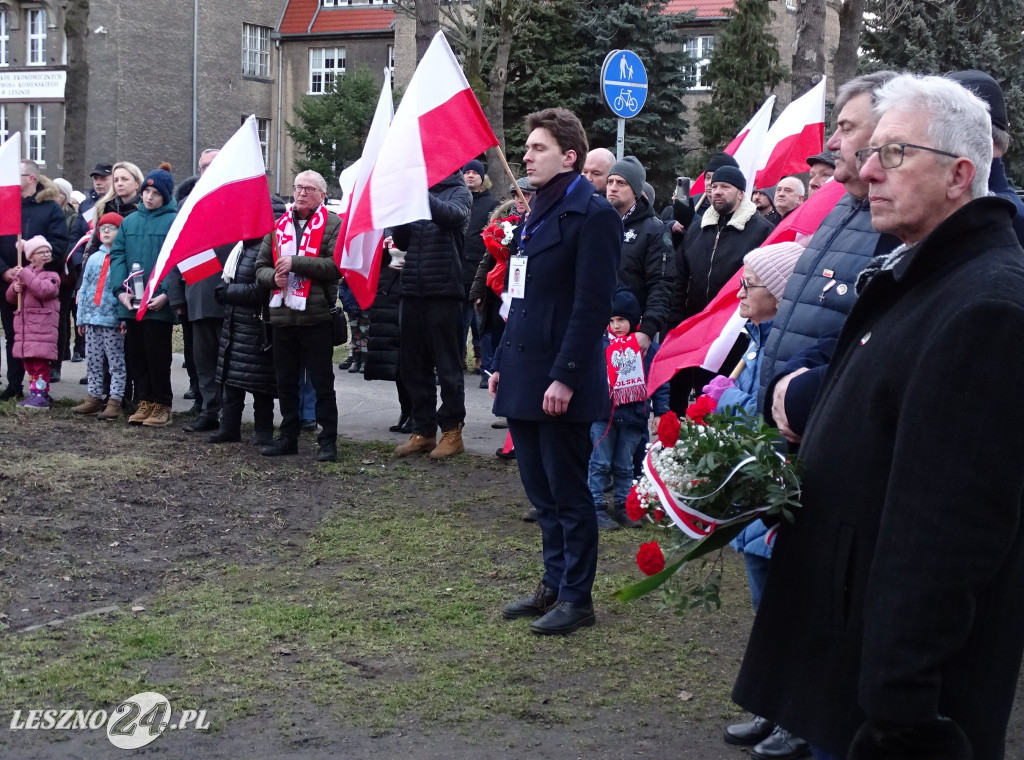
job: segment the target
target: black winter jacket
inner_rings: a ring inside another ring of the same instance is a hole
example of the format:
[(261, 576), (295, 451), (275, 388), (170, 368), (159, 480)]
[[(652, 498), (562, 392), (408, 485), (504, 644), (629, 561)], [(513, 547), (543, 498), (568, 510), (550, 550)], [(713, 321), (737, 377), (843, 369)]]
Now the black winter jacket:
[(623, 221), (624, 233), (618, 278), (618, 286), (630, 289), (639, 301), (642, 312), (642, 320), (638, 330), (651, 337), (668, 329), (667, 323), (671, 306), (675, 276), (675, 262), (670, 230), (654, 213), (653, 209), (646, 197), (641, 196), (632, 215)]
[[(399, 312), (400, 304), (400, 279), (401, 271), (385, 266), (381, 266), (376, 297), (370, 309), (370, 321), (367, 351), (363, 375), (365, 380), (389, 380), (394, 381), (397, 377), (399, 362), (400, 332)], [(386, 252), (383, 256), (386, 261), (389, 257)]]
[(477, 193), (472, 193), (472, 207), (464, 247), (462, 260), (463, 278), (463, 284), (468, 294), (472, 288), (477, 270), (486, 252), (481, 233), (488, 224), (491, 212), (500, 204), (493, 196), (488, 189)]
[(245, 241), (232, 283), (221, 283), (215, 290), (216, 300), (224, 306), (224, 318), (220, 340), (216, 376), (217, 382), (243, 389), (249, 392), (277, 396), (277, 387), (271, 352), (272, 330), (264, 314), (272, 290), (256, 279), (256, 261), (262, 242), (261, 238)]
[(401, 275), (401, 297), (406, 298), (452, 298), (465, 299), (467, 294), (462, 267), (463, 248), (472, 205), (472, 194), (465, 185), (461, 170), (451, 175), (430, 188), (429, 201), (432, 219), (418, 221), (396, 227), (392, 235), (395, 246), (407, 252)]

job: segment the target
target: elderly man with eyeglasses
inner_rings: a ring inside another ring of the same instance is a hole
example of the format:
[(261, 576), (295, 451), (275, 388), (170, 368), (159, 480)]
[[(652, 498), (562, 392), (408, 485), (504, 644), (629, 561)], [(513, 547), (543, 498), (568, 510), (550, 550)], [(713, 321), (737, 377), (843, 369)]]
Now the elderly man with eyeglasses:
[(867, 146), (855, 152), (860, 177), (867, 183), (874, 228), (898, 237), (903, 245), (873, 261), (858, 278), (859, 297), (846, 320), (802, 440), (803, 494), (794, 524), (781, 525), (766, 586), (734, 693), (736, 702), (798, 732), (810, 742), (817, 758), (1001, 759), (1024, 648), (1024, 520), (1020, 519), (1024, 484), (1024, 407), (1007, 401), (1024, 383), (1024, 355), (1013, 349), (1024, 329), (1024, 253), (1011, 227), (1012, 204), (986, 192), (993, 145), (988, 110), (978, 98), (947, 78), (906, 75), (894, 79), (877, 92), (878, 123)]
[(282, 419), (277, 440), (260, 451), (265, 456), (297, 455), (301, 423), (299, 408), (299, 390), (301, 370), (304, 366), (316, 394), (315, 414), (319, 427), (317, 461), (335, 461), (337, 456), (337, 427), (338, 413), (334, 385), (332, 319), (330, 311), (337, 299), (337, 286), (340, 274), (332, 256), (341, 225), (340, 217), (327, 211), (324, 201), (327, 193), (326, 181), (318, 172), (306, 171), (297, 175), (293, 186), (295, 200), (290, 212), (281, 216), (274, 229), (264, 240), (256, 263), (258, 280), (272, 290), (270, 305), (270, 324), (273, 329), (273, 353)]

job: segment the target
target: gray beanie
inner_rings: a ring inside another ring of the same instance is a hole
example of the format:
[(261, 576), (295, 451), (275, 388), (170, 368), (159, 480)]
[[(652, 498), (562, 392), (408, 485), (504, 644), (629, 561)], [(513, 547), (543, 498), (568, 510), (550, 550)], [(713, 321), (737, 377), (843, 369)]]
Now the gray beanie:
[(781, 299), (798, 260), (804, 251), (804, 247), (794, 242), (785, 242), (768, 245), (752, 250), (744, 256), (743, 263), (753, 271), (776, 299)]
[(616, 175), (622, 177), (629, 185), (638, 200), (643, 192), (643, 187), (646, 180), (646, 172), (639, 160), (635, 157), (630, 155), (616, 162), (609, 171), (608, 176)]

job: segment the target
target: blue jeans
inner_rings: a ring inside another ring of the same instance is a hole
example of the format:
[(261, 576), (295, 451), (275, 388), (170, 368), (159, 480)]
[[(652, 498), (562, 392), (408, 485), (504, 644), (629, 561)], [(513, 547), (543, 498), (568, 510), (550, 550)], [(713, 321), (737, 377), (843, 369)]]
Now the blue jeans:
[(612, 478), (613, 492), (613, 508), (617, 511), (623, 510), (633, 482), (633, 457), (642, 440), (644, 429), (641, 425), (627, 424), (613, 418), (610, 425), (607, 420), (599, 421), (592, 424), (590, 434), (594, 448), (590, 458), (588, 479), (588, 483), (597, 511), (605, 510), (604, 491), (610, 474)]
[(316, 392), (304, 367), (300, 375), (299, 393), (299, 416), (301, 421), (311, 421), (316, 419), (315, 407), (316, 401)]

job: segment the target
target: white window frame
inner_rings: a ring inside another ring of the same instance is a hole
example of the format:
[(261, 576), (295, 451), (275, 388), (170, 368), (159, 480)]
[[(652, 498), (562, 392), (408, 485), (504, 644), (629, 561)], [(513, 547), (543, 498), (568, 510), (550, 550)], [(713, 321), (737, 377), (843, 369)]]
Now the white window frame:
[(242, 75), (267, 79), (270, 78), (270, 35), (271, 29), (268, 27), (243, 23), (242, 41), (241, 66)]
[(41, 66), (46, 64), (46, 48), (47, 26), (46, 9), (30, 9), (26, 11), (26, 66)]
[(10, 19), (9, 12), (5, 10), (0, 10), (0, 67), (4, 67), (9, 66), (10, 60)]
[(683, 43), (683, 51), (687, 58), (684, 67), (687, 73), (689, 81), (688, 89), (702, 91), (708, 90), (709, 86), (702, 82), (703, 75), (709, 65), (714, 46), (714, 35), (695, 35), (685, 39)]
[(9, 138), (10, 134), (7, 107), (7, 103), (0, 103), (0, 143), (4, 142)]
[(45, 119), (42, 104), (28, 104), (25, 111), (26, 127), (26, 157), (41, 165), (45, 165), (45, 142), (46, 138)]
[(392, 81), (394, 80), (395, 66), (395, 45), (390, 43), (387, 47), (387, 63)]
[(346, 48), (342, 46), (327, 48), (309, 48), (309, 83), (308, 95), (324, 94), (329, 90), (337, 76), (344, 75), (346, 66)]
[(257, 117), (256, 122), (260, 145), (265, 167), (268, 165), (269, 155), (269, 144), (271, 121), (269, 118), (261, 118)]
[(797, 0), (785, 0), (785, 6), (787, 10), (794, 11), (798, 10)]

